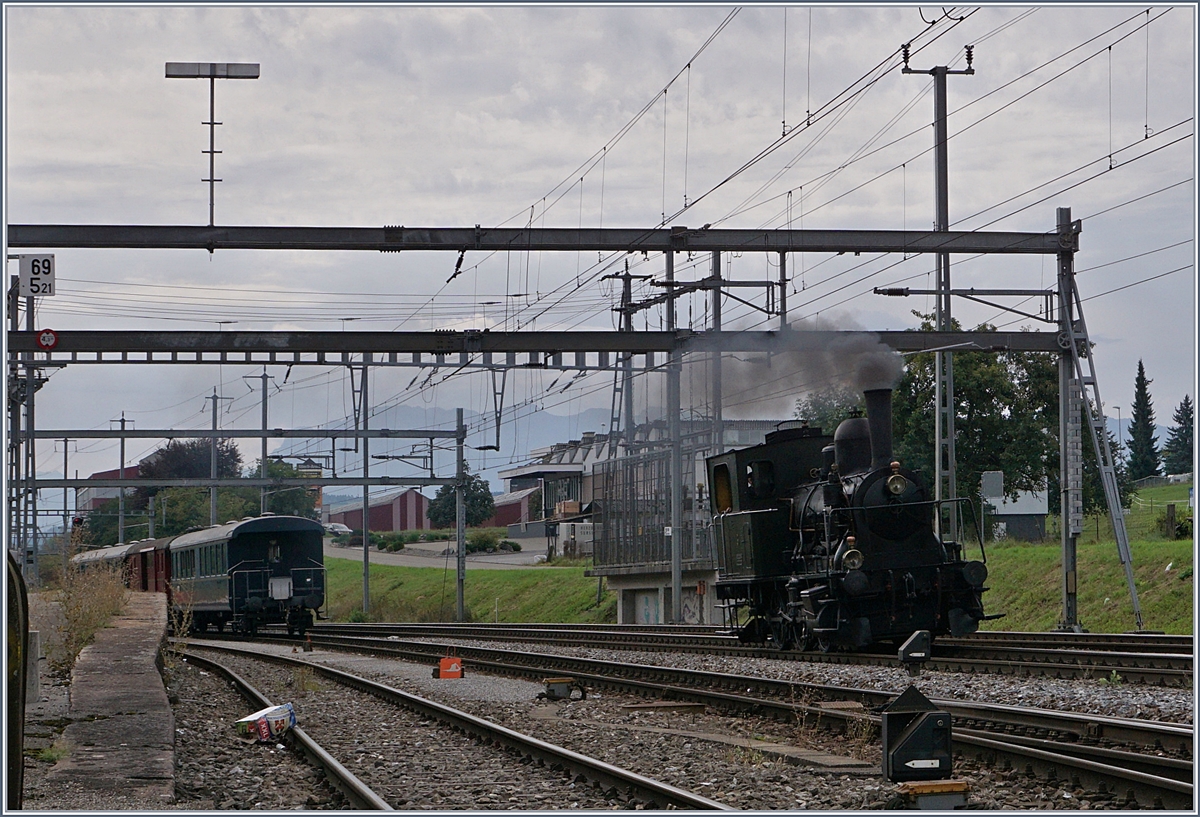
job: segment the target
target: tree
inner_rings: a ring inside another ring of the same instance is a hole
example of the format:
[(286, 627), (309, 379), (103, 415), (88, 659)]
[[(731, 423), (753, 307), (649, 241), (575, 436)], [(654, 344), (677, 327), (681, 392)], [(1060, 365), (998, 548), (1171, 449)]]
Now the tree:
[(1175, 411), (1173, 417), (1174, 425), (1163, 448), (1163, 463), (1165, 471), (1169, 474), (1180, 474), (1192, 471), (1194, 454), (1194, 409), (1190, 396), (1185, 394), (1184, 398)]
[[(982, 471), (1003, 470), (1006, 494), (1014, 499), (1019, 492), (1048, 490), (1048, 463), (1057, 463), (1057, 369), (1055, 356), (1045, 353), (981, 353), (959, 352), (954, 355), (957, 492), (962, 497), (978, 497)], [(893, 456), (908, 467), (920, 471), (932, 488), (934, 476), (934, 447), (935, 377), (933, 352), (910, 356), (893, 396)], [(933, 331), (933, 316), (914, 312), (922, 321), (919, 331)], [(984, 324), (974, 331), (995, 331), (994, 327)], [(961, 331), (961, 325), (954, 322), (954, 331)]]
[[(206, 439), (185, 440), (171, 440), (164, 446), (142, 461), (139, 466), (139, 478), (207, 478), (211, 476), (211, 441)], [(239, 476), (242, 466), (241, 454), (233, 440), (223, 438), (216, 440), (218, 478), (234, 478)]]
[[(469, 526), (478, 525), (493, 516), (495, 511), (494, 502), (488, 482), (478, 475), (471, 474), (469, 468), (465, 468), (464, 504), (465, 508), (465, 524)], [(456, 526), (456, 511), (455, 490), (453, 485), (443, 485), (429, 504), (428, 515), (431, 525), (436, 528), (449, 528)]]
[[(288, 515), (316, 519), (316, 492), (303, 486), (289, 486), (285, 487), (268, 488), (267, 511), (279, 515)], [(268, 479), (299, 478), (298, 467), (284, 461), (268, 459), (267, 475)], [(254, 465), (246, 469), (245, 477), (258, 477), (261, 472), (261, 460), (256, 460)], [(244, 489), (238, 488), (239, 492), (248, 492), (252, 495), (253, 501), (261, 507), (258, 489), (252, 488)]]
[(1135, 384), (1135, 392), (1131, 416), (1129, 448), (1130, 452), (1129, 469), (1131, 480), (1136, 480), (1160, 474), (1160, 456), (1154, 431), (1155, 427), (1155, 416), (1148, 387), (1153, 381), (1145, 376), (1143, 362), (1139, 359)]
[[(155, 538), (174, 536), (195, 528), (208, 526), (210, 517), (210, 499), (208, 488), (165, 488), (157, 490), (155, 508)], [(85, 527), (88, 533), (88, 542), (94, 546), (108, 546), (118, 542), (119, 518), (119, 500), (111, 499), (87, 515)], [(223, 489), (218, 493), (217, 524), (256, 515), (259, 511), (258, 491), (254, 488)], [(126, 503), (125, 524), (126, 542), (148, 536), (148, 503), (134, 504), (138, 497), (128, 497)]]
[(836, 387), (823, 391), (814, 391), (797, 400), (795, 407), (795, 415), (798, 419), (807, 421), (810, 427), (820, 428), (823, 433), (832, 435), (838, 424), (851, 415), (851, 411), (864, 409), (864, 400), (861, 393), (845, 387)]

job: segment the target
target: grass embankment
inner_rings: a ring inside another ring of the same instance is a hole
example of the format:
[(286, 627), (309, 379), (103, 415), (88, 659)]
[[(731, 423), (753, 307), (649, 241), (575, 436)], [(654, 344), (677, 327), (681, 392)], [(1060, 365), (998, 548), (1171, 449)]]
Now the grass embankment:
[[(1006, 617), (983, 623), (982, 630), (1046, 631), (1057, 625), (1062, 613), (1061, 547), (1058, 542), (993, 544), (988, 546), (989, 589), (983, 598), (987, 613), (1006, 613)], [(1193, 625), (1193, 546), (1191, 541), (1157, 541), (1135, 540), (1130, 543), (1135, 580), (1145, 628), (1175, 634), (1192, 634)], [(1124, 572), (1114, 542), (1077, 545), (1077, 594), (1079, 622), (1091, 632), (1125, 632), (1136, 628)]]
[[(596, 605), (597, 579), (583, 576), (584, 566), (567, 567), (537, 566), (522, 570), (470, 570), (466, 576), (465, 601), (470, 621), (494, 621), (498, 604), (500, 622), (604, 623), (616, 621), (616, 595), (606, 590)], [(1141, 490), (1125, 520), (1130, 534), (1135, 580), (1146, 629), (1189, 635), (1193, 630), (1194, 540), (1167, 540), (1156, 531), (1167, 502), (1176, 502), (1178, 515), (1187, 511), (1187, 484)], [(1044, 543), (997, 542), (987, 545), (989, 575), (985, 606), (989, 613), (1007, 613), (1004, 618), (984, 623), (983, 629), (1045, 631), (1056, 626), (1061, 616), (1062, 583), (1061, 550), (1057, 532), (1050, 532)], [(1124, 574), (1106, 518), (1102, 520), (1100, 542), (1095, 535), (1095, 522), (1089, 518), (1077, 547), (1079, 620), (1091, 632), (1122, 632), (1136, 628)], [(370, 620), (426, 622), (455, 620), (455, 569), (418, 568), (372, 565)], [(362, 564), (350, 560), (328, 559), (329, 613), (336, 622), (361, 617)], [(978, 558), (973, 547), (968, 557)]]
[[(1145, 628), (1175, 634), (1192, 634), (1194, 613), (1194, 538), (1171, 540), (1163, 535), (1161, 526), (1167, 503), (1175, 503), (1177, 519), (1190, 514), (1187, 504), (1189, 484), (1143, 489), (1137, 493), (1125, 518), (1134, 570), (1134, 577)], [(1056, 519), (1051, 519), (1045, 543), (996, 542), (988, 545), (989, 590), (984, 599), (988, 613), (1006, 612), (1005, 618), (984, 623), (983, 629), (1035, 631), (1048, 630), (1057, 624), (1062, 612), (1061, 548)], [(1079, 620), (1091, 632), (1121, 632), (1136, 629), (1128, 587), (1107, 515), (1086, 518), (1077, 545), (1077, 593)]]
[[(605, 589), (597, 606), (597, 579), (585, 577), (583, 565), (561, 567), (540, 565), (529, 569), (468, 571), (464, 589), (464, 600), (468, 620), (484, 622), (498, 619), (502, 622), (604, 623), (616, 621), (616, 595)], [(430, 622), (455, 620), (456, 604), (455, 569), (403, 567), (373, 564), (371, 568), (370, 599), (371, 611), (366, 621)], [(362, 618), (362, 563), (344, 559), (328, 559), (326, 563), (328, 590), (328, 613), (335, 622)]]

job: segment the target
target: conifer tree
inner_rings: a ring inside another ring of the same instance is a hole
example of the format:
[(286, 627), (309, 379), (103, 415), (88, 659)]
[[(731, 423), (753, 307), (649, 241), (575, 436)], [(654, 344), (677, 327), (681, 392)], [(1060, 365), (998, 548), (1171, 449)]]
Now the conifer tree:
[(1190, 472), (1193, 467), (1194, 445), (1194, 409), (1190, 396), (1186, 394), (1173, 415), (1174, 426), (1163, 449), (1164, 470), (1169, 474), (1178, 474)]
[(1152, 380), (1146, 377), (1143, 362), (1139, 360), (1135, 384), (1135, 392), (1131, 416), (1129, 448), (1130, 452), (1129, 469), (1131, 479), (1136, 480), (1160, 474), (1160, 457), (1155, 432), (1155, 418), (1148, 387)]

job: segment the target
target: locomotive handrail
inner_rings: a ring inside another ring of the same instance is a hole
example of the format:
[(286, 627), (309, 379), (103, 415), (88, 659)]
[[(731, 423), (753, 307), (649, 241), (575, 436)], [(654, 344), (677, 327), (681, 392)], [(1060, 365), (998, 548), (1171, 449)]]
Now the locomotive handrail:
[(939, 507), (938, 511), (940, 519), (941, 505), (945, 503), (965, 503), (970, 512), (973, 522), (972, 529), (976, 534), (981, 553), (982, 562), (986, 565), (986, 551), (984, 545), (982, 530), (982, 522), (976, 514), (974, 505), (971, 501), (969, 497), (958, 497), (958, 498), (938, 500)]
[[(937, 506), (937, 511), (940, 520), (941, 508), (944, 504), (953, 503), (965, 503), (970, 510), (972, 519), (975, 524), (971, 526), (977, 536), (983, 563), (986, 564), (986, 552), (983, 539), (981, 522), (975, 512), (975, 508), (969, 497), (958, 497), (949, 499), (916, 501), (902, 503), (903, 507), (910, 508), (922, 505)], [(887, 510), (897, 506), (886, 504), (880, 504), (826, 508), (825, 512), (830, 515), (841, 514), (849, 514), (857, 511), (876, 510)], [(953, 541), (957, 542), (957, 537)]]

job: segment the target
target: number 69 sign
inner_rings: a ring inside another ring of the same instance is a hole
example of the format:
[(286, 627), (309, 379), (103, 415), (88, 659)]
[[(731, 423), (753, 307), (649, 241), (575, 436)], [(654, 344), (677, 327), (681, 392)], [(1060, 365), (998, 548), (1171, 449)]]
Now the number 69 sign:
[(54, 267), (55, 258), (53, 254), (19, 254), (19, 297), (41, 297), (54, 295), (55, 276)]

